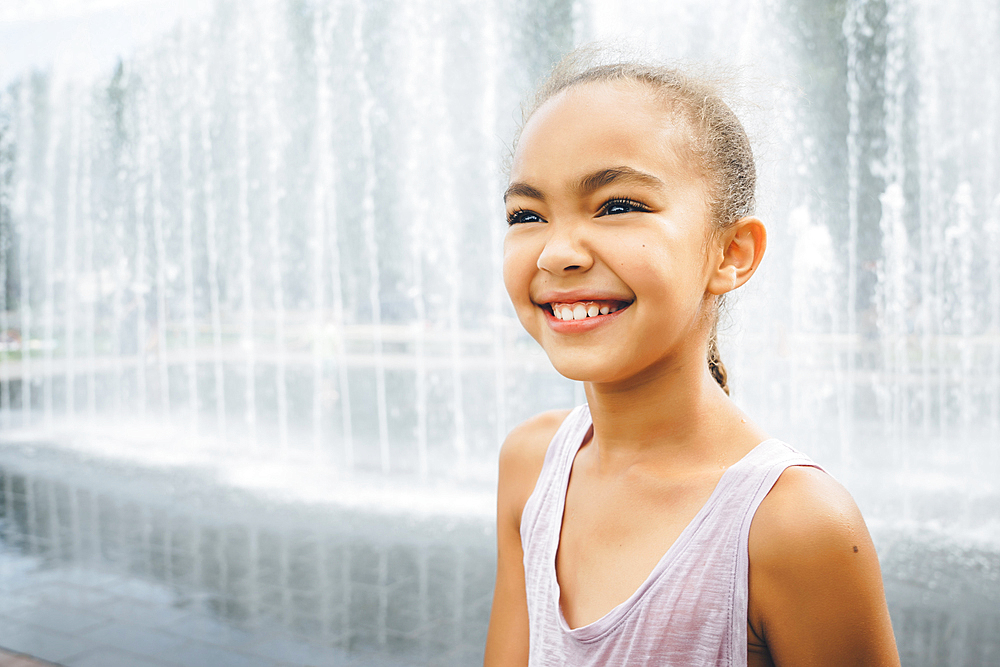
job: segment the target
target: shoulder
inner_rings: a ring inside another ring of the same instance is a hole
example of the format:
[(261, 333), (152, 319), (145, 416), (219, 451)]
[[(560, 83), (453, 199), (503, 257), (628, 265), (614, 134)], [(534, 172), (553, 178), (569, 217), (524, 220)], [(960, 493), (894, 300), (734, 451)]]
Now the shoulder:
[(784, 471), (760, 505), (751, 524), (750, 545), (751, 557), (755, 565), (779, 568), (793, 566), (803, 558), (810, 557), (828, 559), (842, 551), (850, 558), (864, 547), (869, 549), (870, 538), (860, 511), (848, 491), (828, 474), (816, 468), (805, 466), (793, 466)]
[(529, 652), (529, 625), (524, 564), (524, 553), (520, 532), (521, 515), (540, 473), (550, 441), (570, 411), (551, 411), (537, 415), (514, 428), (507, 437), (500, 451), (497, 499), (497, 573), (485, 653), (485, 665), (527, 665)]
[(751, 524), (749, 543), (749, 600), (748, 619), (751, 630), (765, 642), (776, 665), (801, 664), (830, 665), (898, 665), (877, 554), (860, 511), (847, 490), (827, 474), (815, 468), (798, 466), (788, 468), (763, 500)]
[(521, 512), (536, 483), (544, 461), (548, 446), (556, 432), (569, 414), (570, 410), (555, 410), (542, 413), (527, 420), (510, 431), (501, 448), (499, 459), (498, 511), (501, 515), (505, 514), (519, 524)]
[(767, 581), (773, 587), (805, 585), (810, 577), (822, 573), (826, 575), (847, 574), (850, 569), (879, 567), (873, 544), (859, 509), (847, 490), (830, 476), (817, 468), (794, 466), (785, 470), (758, 508), (751, 525), (749, 543), (750, 564), (758, 580)]
[(532, 465), (536, 460), (539, 467), (545, 455), (548, 446), (554, 435), (571, 411), (567, 410), (553, 410), (541, 413), (523, 422), (510, 431), (502, 446), (500, 456), (501, 466), (509, 466)]

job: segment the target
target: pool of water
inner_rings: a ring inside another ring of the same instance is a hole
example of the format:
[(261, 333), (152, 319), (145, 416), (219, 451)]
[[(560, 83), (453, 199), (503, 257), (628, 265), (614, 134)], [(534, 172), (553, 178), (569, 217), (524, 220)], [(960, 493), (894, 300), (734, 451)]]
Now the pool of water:
[[(457, 494), (451, 511), (406, 510), (396, 503), (391, 511), (319, 501), (293, 501), (268, 492), (240, 490), (220, 483), (196, 469), (154, 468), (23, 442), (0, 445), (0, 646), (73, 667), (241, 665), (471, 665), (481, 662), (495, 569), (493, 521), (477, 509), (462, 512), (468, 498)], [(1000, 666), (1000, 552), (986, 544), (949, 538), (944, 531), (877, 525), (873, 531), (882, 561), (890, 610), (905, 667)]]

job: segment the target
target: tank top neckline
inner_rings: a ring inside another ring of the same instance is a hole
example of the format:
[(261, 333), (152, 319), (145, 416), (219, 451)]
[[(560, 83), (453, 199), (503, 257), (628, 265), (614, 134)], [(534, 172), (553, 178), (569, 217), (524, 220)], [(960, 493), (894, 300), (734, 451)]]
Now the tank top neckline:
[(754, 453), (766, 447), (770, 443), (782, 443), (777, 438), (769, 438), (759, 443), (736, 462), (724, 471), (707, 500), (661, 557), (650, 573), (631, 596), (610, 610), (604, 615), (592, 622), (575, 628), (570, 628), (563, 612), (561, 604), (561, 587), (558, 581), (556, 559), (561, 541), (562, 523), (564, 517), (569, 478), (576, 456), (592, 426), (589, 407), (585, 404), (579, 407), (583, 413), (572, 434), (567, 440), (573, 444), (565, 449), (563, 463), (567, 467), (560, 481), (559, 500), (555, 512), (559, 519), (558, 530), (554, 531), (554, 547), (547, 567), (556, 602), (558, 621), (563, 633), (581, 642), (597, 641), (617, 627), (641, 602), (644, 596), (669, 569), (671, 564), (691, 541), (717, 505), (725, 490), (726, 484), (751, 457)]

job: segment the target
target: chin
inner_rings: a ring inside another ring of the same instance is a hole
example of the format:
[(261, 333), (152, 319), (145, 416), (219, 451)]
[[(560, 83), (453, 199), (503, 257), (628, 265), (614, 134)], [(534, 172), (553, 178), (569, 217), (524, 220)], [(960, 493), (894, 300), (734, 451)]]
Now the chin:
[(613, 364), (608, 358), (596, 358), (592, 355), (572, 354), (549, 354), (549, 359), (556, 371), (568, 379), (583, 382), (602, 382), (613, 381), (620, 368), (617, 364)]

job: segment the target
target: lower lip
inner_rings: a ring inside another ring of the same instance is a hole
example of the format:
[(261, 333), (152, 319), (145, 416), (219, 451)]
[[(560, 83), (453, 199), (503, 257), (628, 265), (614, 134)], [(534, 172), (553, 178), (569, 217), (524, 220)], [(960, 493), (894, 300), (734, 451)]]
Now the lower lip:
[(546, 319), (549, 326), (556, 333), (572, 334), (585, 333), (612, 322), (626, 310), (630, 306), (626, 306), (612, 313), (590, 317), (580, 320), (562, 320), (556, 317), (547, 308), (542, 308), (546, 315)]

